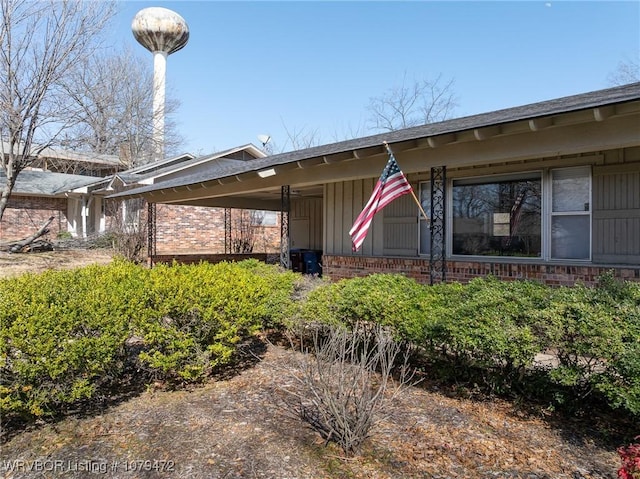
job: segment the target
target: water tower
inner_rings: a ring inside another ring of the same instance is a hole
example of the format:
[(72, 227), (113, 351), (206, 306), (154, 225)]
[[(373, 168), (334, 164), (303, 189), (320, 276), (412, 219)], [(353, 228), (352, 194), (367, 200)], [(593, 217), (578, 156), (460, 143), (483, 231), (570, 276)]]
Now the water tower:
[(154, 161), (164, 159), (164, 121), (166, 62), (167, 56), (183, 48), (187, 43), (189, 36), (188, 26), (183, 18), (173, 11), (159, 7), (150, 7), (139, 11), (135, 16), (132, 23), (132, 29), (135, 39), (143, 46), (152, 52), (154, 57), (153, 104), (153, 127)]

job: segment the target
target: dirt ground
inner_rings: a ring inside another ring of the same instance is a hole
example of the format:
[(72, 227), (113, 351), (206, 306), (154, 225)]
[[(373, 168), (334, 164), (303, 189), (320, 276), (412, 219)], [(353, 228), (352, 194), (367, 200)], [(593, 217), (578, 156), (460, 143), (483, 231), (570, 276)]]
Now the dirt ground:
[(94, 263), (103, 264), (109, 263), (113, 257), (113, 251), (109, 249), (70, 249), (68, 250), (57, 250), (45, 252), (29, 253), (11, 253), (0, 251), (0, 279), (15, 276), (28, 272), (37, 273), (52, 269), (67, 269), (79, 267)]
[[(300, 360), (300, 352), (262, 341), (250, 351), (250, 364), (236, 374), (220, 377), (190, 390), (166, 391), (156, 385), (86, 417), (69, 417), (55, 423), (42, 424), (11, 434), (0, 448), (0, 478), (190, 478), (195, 479), (216, 478), (323, 479), (362, 478), (383, 479), (426, 478), (437, 479), (465, 478), (528, 479), (615, 479), (620, 462), (615, 450), (622, 438), (619, 427), (595, 411), (582, 418), (564, 418), (548, 412), (527, 412), (523, 407), (503, 400), (467, 398), (429, 382), (405, 390), (389, 407), (387, 416), (357, 455), (346, 458), (340, 449), (325, 441), (281, 407), (282, 387), (292, 383), (291, 374)], [(108, 263), (112, 258), (108, 251), (83, 250), (13, 255), (0, 253), (0, 277), (55, 268), (68, 268), (94, 262)]]
[(555, 418), (529, 415), (510, 403), (499, 400), (480, 401), (450, 396), (433, 385), (414, 386), (402, 393), (387, 411), (388, 417), (382, 421), (358, 455), (346, 457), (333, 445), (325, 446), (321, 438), (281, 407), (282, 387), (292, 384), (291, 373), (300, 360), (300, 353), (268, 343), (257, 353), (255, 364), (234, 377), (213, 381), (188, 391), (166, 391), (150, 388), (139, 395), (90, 417), (71, 418), (18, 433), (2, 446), (0, 476), (6, 479), (111, 477), (116, 478), (294, 478), (305, 479), (372, 478), (379, 479), (430, 478), (614, 479), (620, 462), (613, 446), (604, 444), (596, 414), (587, 419), (559, 421)]

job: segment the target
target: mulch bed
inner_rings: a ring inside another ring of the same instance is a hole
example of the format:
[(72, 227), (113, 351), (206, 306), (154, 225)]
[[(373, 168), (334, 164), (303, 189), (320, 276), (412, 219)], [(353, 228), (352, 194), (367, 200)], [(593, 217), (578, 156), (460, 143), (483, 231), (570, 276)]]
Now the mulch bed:
[(560, 420), (526, 414), (508, 402), (494, 399), (481, 401), (449, 396), (435, 386), (426, 384), (407, 389), (389, 407), (387, 415), (357, 456), (345, 457), (340, 449), (330, 443), (327, 447), (319, 436), (278, 406), (282, 385), (291, 382), (288, 373), (300, 358), (300, 353), (271, 344), (254, 355), (255, 363), (238, 374), (186, 391), (167, 391), (152, 388), (135, 397), (91, 417), (71, 418), (18, 433), (2, 445), (0, 478), (76, 478), (99, 477), (126, 478), (310, 478), (480, 478), (577, 479), (615, 478), (620, 462), (614, 446), (602, 444), (599, 437), (590, 433), (589, 420)]

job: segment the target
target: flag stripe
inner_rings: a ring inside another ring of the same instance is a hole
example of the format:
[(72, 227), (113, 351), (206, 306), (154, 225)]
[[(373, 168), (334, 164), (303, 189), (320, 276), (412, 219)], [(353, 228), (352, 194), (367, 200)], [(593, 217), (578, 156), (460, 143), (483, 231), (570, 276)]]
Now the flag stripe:
[(353, 250), (357, 251), (364, 241), (373, 218), (377, 212), (381, 210), (395, 199), (412, 191), (412, 187), (399, 167), (391, 151), (389, 149), (389, 159), (370, 197), (362, 211), (358, 216), (349, 232), (352, 239), (353, 246)]

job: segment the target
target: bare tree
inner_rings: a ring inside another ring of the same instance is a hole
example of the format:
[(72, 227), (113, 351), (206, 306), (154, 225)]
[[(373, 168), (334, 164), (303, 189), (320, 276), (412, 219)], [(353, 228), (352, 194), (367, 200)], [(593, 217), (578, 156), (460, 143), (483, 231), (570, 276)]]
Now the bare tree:
[(3, 215), (18, 175), (46, 147), (52, 145), (62, 130), (69, 125), (65, 116), (64, 99), (60, 87), (64, 77), (74, 66), (92, 54), (97, 46), (97, 38), (115, 12), (115, 3), (73, 0), (30, 1), (26, 0), (0, 0), (0, 109), (0, 165), (5, 177), (0, 196), (0, 221)]
[(318, 146), (323, 142), (320, 134), (318, 128), (313, 129), (303, 126), (299, 128), (289, 128), (282, 120), (282, 125), (287, 136), (283, 145), (281, 146), (276, 142), (272, 140), (270, 143), (270, 152), (283, 152), (304, 149)]
[(358, 121), (358, 123), (351, 123), (343, 124), (340, 130), (334, 129), (332, 136), (332, 141), (337, 142), (344, 141), (354, 139), (359, 137), (364, 136), (365, 127), (362, 121)]
[(388, 89), (385, 93), (378, 97), (371, 98), (368, 107), (369, 115), (369, 123), (372, 129), (382, 131), (391, 131), (444, 120), (449, 118), (457, 104), (453, 90), (454, 80), (444, 81), (441, 74), (434, 80), (417, 80), (412, 83), (408, 83), (405, 73), (402, 85)]
[[(63, 87), (75, 106), (73, 114), (76, 121), (73, 128), (65, 132), (64, 144), (66, 148), (79, 150), (83, 149), (97, 153), (119, 155), (127, 167), (143, 164), (152, 160), (154, 151), (152, 125), (152, 96), (153, 75), (150, 62), (142, 60), (126, 48), (121, 53), (96, 55), (79, 62), (64, 83)], [(175, 152), (182, 139), (171, 116), (179, 107), (178, 100), (170, 99), (165, 104), (166, 121), (164, 143), (167, 152)]]
[(623, 85), (640, 81), (640, 63), (638, 59), (630, 59), (626, 61), (620, 61), (615, 71), (609, 74), (608, 80), (611, 85)]
[(257, 210), (243, 210), (232, 210), (232, 227), (231, 249), (233, 253), (240, 254), (245, 254), (252, 253), (259, 235), (264, 217), (264, 212)]

